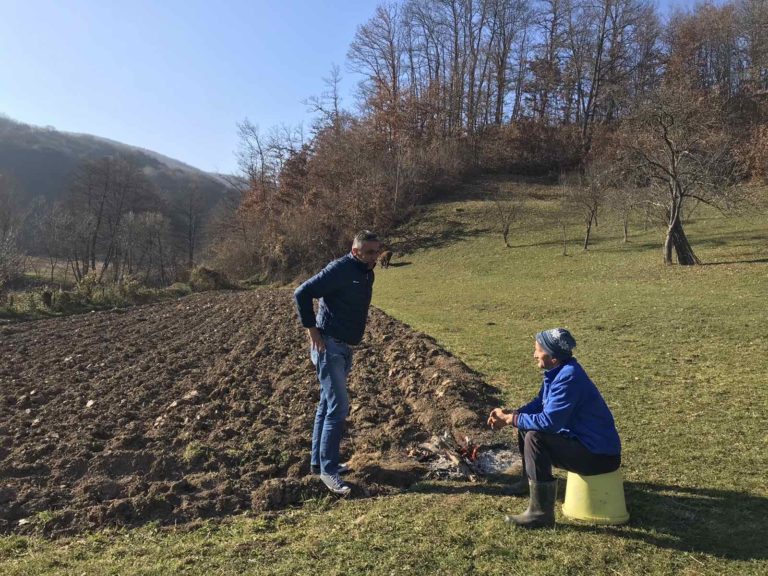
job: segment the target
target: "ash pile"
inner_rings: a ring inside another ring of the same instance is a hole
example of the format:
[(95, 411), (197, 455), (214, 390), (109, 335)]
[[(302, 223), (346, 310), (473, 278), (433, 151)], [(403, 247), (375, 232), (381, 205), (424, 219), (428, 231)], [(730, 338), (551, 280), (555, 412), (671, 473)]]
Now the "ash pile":
[(486, 444), (476, 444), (466, 435), (462, 442), (458, 442), (446, 431), (439, 435), (435, 435), (427, 442), (421, 443), (410, 450), (409, 456), (416, 459), (429, 470), (425, 479), (479, 482), (488, 477), (514, 473), (522, 463), (521, 455), (514, 445), (504, 443)]

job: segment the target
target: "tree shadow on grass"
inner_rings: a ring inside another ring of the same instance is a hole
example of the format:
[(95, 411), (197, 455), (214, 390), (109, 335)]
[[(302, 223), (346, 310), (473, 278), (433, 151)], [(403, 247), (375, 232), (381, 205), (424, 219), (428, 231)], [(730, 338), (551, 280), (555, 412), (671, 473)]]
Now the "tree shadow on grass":
[[(497, 476), (480, 482), (470, 482), (458, 480), (425, 480), (412, 485), (407, 488), (407, 492), (429, 494), (473, 494), (495, 496), (508, 496), (507, 491), (508, 486), (518, 479), (519, 476), (503, 478), (501, 474)], [(522, 507), (523, 500), (519, 499)]]
[[(607, 534), (621, 538), (642, 541), (654, 546), (678, 551), (703, 553), (727, 559), (752, 561), (768, 559), (768, 549), (765, 545), (766, 521), (768, 517), (768, 498), (729, 490), (685, 487), (637, 482), (624, 482), (627, 507), (630, 514), (629, 524), (619, 526), (603, 526), (580, 523), (562, 516), (561, 507), (565, 492), (565, 481), (561, 477), (558, 481), (558, 528), (598, 534)], [(422, 482), (410, 487), (409, 492), (452, 494), (481, 494), (495, 496), (505, 496), (506, 483), (502, 480), (482, 483), (436, 482)], [(518, 507), (521, 512), (526, 508), (527, 498), (517, 497)]]
[[(510, 240), (509, 249), (556, 246), (562, 248), (563, 244), (562, 239), (557, 239), (528, 243), (515, 243), (514, 238)], [(568, 249), (575, 251), (581, 251), (582, 243), (578, 239), (568, 240), (567, 245)]]
[[(553, 173), (534, 175), (527, 175), (511, 172), (488, 173), (468, 179), (467, 181), (447, 186), (434, 190), (428, 199), (423, 202), (424, 205), (476, 200), (486, 200), (500, 194), (500, 186), (512, 183), (519, 186), (539, 185), (552, 187), (557, 192), (556, 185), (559, 179), (559, 174)], [(550, 200), (554, 194), (548, 194), (524, 190), (529, 198)]]
[[(455, 226), (457, 227), (422, 234), (418, 233), (411, 233), (403, 236), (397, 241), (392, 243), (392, 248), (400, 255), (404, 255), (411, 254), (419, 250), (426, 250), (440, 248), (485, 234), (488, 230), (480, 229), (469, 229), (464, 226)], [(391, 266), (395, 265), (394, 261)]]
[(768, 263), (768, 258), (759, 258), (757, 259), (734, 260), (728, 261), (705, 262), (700, 265), (704, 266), (732, 265), (737, 264), (753, 264)]

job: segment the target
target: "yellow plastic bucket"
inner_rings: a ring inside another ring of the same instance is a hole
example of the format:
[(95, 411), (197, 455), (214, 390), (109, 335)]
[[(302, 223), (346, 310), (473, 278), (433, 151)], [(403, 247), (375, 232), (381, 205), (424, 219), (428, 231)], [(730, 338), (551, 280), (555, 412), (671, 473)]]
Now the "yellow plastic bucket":
[(626, 507), (622, 476), (619, 470), (606, 474), (590, 476), (582, 476), (573, 472), (568, 472), (564, 503), (562, 509), (563, 514), (570, 519), (599, 524), (624, 524), (630, 519)]

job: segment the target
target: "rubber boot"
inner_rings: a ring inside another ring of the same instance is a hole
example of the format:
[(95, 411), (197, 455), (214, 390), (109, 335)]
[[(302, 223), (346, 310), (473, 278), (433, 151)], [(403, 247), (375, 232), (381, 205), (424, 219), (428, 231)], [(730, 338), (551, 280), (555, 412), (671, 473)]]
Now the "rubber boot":
[(555, 523), (555, 505), (557, 493), (557, 480), (549, 482), (529, 482), (530, 490), (530, 497), (528, 509), (523, 514), (507, 517), (507, 522), (525, 528), (535, 528), (554, 527)]
[(503, 494), (509, 496), (524, 496), (529, 494), (529, 480), (525, 475), (513, 483), (508, 485), (503, 488)]

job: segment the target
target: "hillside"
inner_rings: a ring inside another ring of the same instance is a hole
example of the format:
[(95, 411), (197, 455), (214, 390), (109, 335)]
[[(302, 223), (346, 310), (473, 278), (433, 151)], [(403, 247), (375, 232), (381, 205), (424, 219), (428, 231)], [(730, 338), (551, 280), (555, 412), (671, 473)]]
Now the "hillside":
[(200, 190), (208, 207), (213, 206), (230, 187), (221, 175), (207, 173), (158, 153), (96, 136), (63, 132), (50, 128), (36, 127), (14, 121), (0, 114), (0, 172), (12, 175), (19, 184), (20, 191), (27, 200), (40, 195), (52, 200), (63, 195), (67, 190), (73, 174), (81, 162), (107, 156), (120, 155), (129, 158), (138, 165), (152, 182), (172, 199), (178, 194), (195, 186)]

